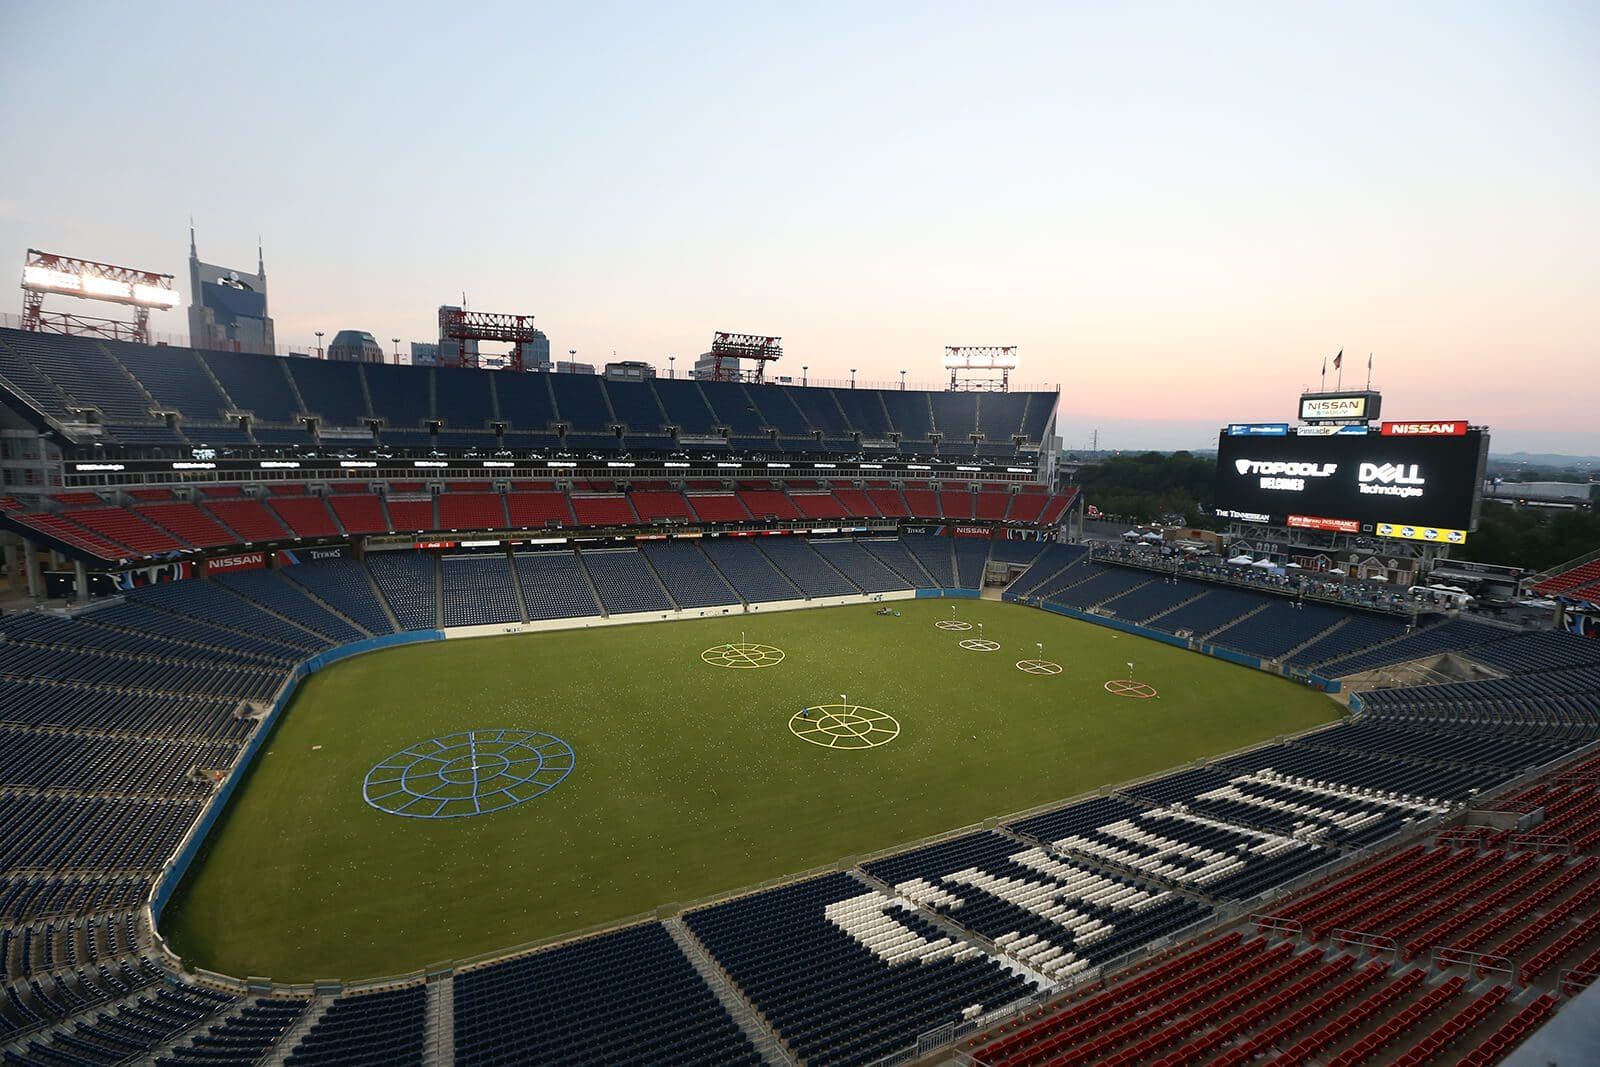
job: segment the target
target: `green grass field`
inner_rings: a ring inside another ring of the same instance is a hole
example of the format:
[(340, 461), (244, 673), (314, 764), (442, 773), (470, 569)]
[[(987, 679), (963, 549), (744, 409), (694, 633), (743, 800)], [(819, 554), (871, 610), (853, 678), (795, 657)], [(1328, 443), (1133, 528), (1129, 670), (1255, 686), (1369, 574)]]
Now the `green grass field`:
[[(165, 915), (162, 930), (190, 965), (284, 981), (378, 976), (494, 950), (730, 890), (1059, 799), (1332, 720), (1340, 709), (1326, 696), (1276, 677), (1036, 610), (993, 602), (923, 600), (898, 603), (902, 618), (880, 618), (865, 606), (436, 643), (360, 656), (311, 677), (286, 712)], [(411, 819), (375, 811), (361, 797), (365, 773), (391, 754), (437, 734), (500, 727), (526, 727), (563, 737), (576, 750), (576, 770), (544, 796), (490, 815), (446, 820)], [(835, 701), (839, 694), (897, 717), (902, 733), (882, 748), (840, 752), (804, 742), (786, 724), (799, 707)], [(760, 670), (723, 670), (702, 663), (701, 650), (740, 637), (784, 648), (783, 663)], [(953, 605), (1004, 647), (990, 654), (959, 650), (959, 634), (936, 629)], [(1129, 659), (1161, 697), (1136, 701), (1104, 693), (1105, 679), (1125, 676)], [(1066, 670), (1056, 678), (1024, 675), (1013, 663), (1033, 655), (1037, 640)]]

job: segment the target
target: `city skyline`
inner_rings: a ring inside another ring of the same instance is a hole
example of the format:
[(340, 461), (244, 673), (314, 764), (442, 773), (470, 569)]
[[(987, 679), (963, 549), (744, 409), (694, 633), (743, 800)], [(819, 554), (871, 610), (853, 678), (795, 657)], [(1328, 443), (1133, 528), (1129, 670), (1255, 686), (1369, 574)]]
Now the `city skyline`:
[[(774, 372), (809, 379), (937, 382), (945, 344), (1017, 344), (1023, 363), (1014, 380), (1062, 385), (1058, 433), (1077, 449), (1099, 428), (1102, 447), (1205, 448), (1225, 421), (1286, 420), (1325, 359), (1344, 349), (1345, 385), (1362, 384), (1369, 350), (1387, 413), (1400, 418), (1468, 418), (1493, 429), (1495, 450), (1600, 454), (1596, 380), (1600, 143), (1592, 54), (1600, 16), (1584, 6), (1358, 5), (1325, 12), (1262, 5), (1094, 7), (817, 6), (798, 22), (780, 10), (704, 4), (673, 12), (612, 4), (580, 11), (486, 5), (439, 22), (422, 8), (276, 6), (252, 20), (247, 57), (228, 12), (188, 5), (146, 12), (94, 5), (12, 7), (0, 53), (0, 91), (13, 106), (10, 141), (27, 161), (0, 192), (0, 255), (36, 247), (183, 275), (191, 214), (207, 262), (252, 264), (261, 234), (280, 347), (314, 348), (314, 331), (369, 330), (385, 349), (435, 339), (438, 304), (533, 314), (558, 354), (689, 366), (717, 329), (782, 335), (787, 355)], [(133, 148), (98, 148), (84, 132), (117, 128), (103, 116), (104, 93), (119, 85), (139, 93)], [(152, 317), (156, 333), (185, 334), (184, 308)]]

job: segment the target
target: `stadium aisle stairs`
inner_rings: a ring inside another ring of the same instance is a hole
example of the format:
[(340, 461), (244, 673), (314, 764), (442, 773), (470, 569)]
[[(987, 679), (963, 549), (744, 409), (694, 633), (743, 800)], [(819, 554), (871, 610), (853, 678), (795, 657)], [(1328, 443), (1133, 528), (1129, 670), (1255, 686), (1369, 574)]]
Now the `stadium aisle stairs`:
[(137, 393), (141, 397), (148, 401), (149, 409), (153, 411), (170, 407), (159, 403), (109, 346), (97, 344), (98, 349)]
[[(443, 569), (438, 560), (433, 560), (435, 625), (442, 629), (444, 622), (444, 614)], [(526, 617), (526, 607), (524, 603), (523, 612)]]
[(677, 602), (648, 553), (641, 551), (641, 556), (655, 581), (665, 594), (676, 610), (683, 610), (682, 605)]
[(735, 595), (740, 603), (748, 607), (749, 602), (734, 583), (721, 569), (710, 555), (701, 550), (708, 564), (716, 573)]
[(188, 1049), (197, 1035), (207, 1034), (211, 1027), (222, 1027), (232, 1020), (236, 1020), (244, 1011), (255, 1003), (254, 998), (241, 997), (222, 1011), (196, 1021), (191, 1025), (169, 1036), (152, 1047), (144, 1055), (144, 1062), (171, 1062), (171, 1055), (181, 1048)]
[(454, 1062), (455, 1033), (454, 982), (450, 975), (429, 982), (426, 986), (426, 1000), (423, 1045), (425, 1064), (449, 1064)]
[[(679, 606), (672, 597), (656, 571), (642, 551), (635, 550), (633, 558), (637, 563), (635, 570), (643, 572), (637, 580), (645, 584), (654, 583), (653, 588), (666, 602), (665, 606), (666, 610), (677, 610)], [(595, 583), (592, 568), (595, 557), (586, 552), (578, 552), (580, 564), (589, 581), (591, 589), (596, 595), (596, 602), (606, 608), (607, 602), (599, 596), (599, 588)], [(628, 610), (661, 610), (663, 606), (653, 604), (646, 607), (632, 606)]]
[[(126, 993), (112, 999), (90, 1000), (64, 1015), (43, 1020), (47, 1026), (29, 1031), (6, 1034), (6, 1041), (16, 1041), (19, 1048), (29, 1041), (47, 1041), (53, 1033), (70, 1033), (73, 1026), (103, 1017), (115, 1016), (123, 1007), (135, 1005), (156, 985), (147, 973), (138, 984), (130, 985)], [(97, 961), (110, 966), (124, 961), (131, 967), (137, 967), (137, 957), (129, 956)], [(36, 981), (47, 979), (53, 972), (34, 971), (27, 977)], [(25, 983), (17, 982), (13, 986), (20, 990)]]
[(300, 1041), (322, 1018), (332, 1003), (332, 998), (317, 997), (295, 1023), (278, 1040), (261, 1061), (261, 1067), (283, 1067), (288, 1056)]
[(1339, 620), (1331, 626), (1314, 635), (1297, 645), (1289, 649), (1275, 658), (1281, 662), (1286, 662), (1303, 650), (1330, 637), (1348, 625), (1351, 619), (1347, 617)]
[(1271, 601), (1260, 604), (1243, 614), (1230, 618), (1221, 624), (1195, 636), (1203, 640), (1208, 640), (1213, 635), (1249, 619), (1267, 609)]
[[(216, 588), (223, 589), (241, 601), (296, 627), (314, 640), (325, 643), (334, 643), (334, 639), (307, 626), (290, 616), (284, 614), (260, 599), (253, 599), (224, 583), (215, 581)], [(295, 593), (309, 595), (296, 584), (290, 587)], [(356, 630), (364, 632), (362, 628), (346, 619)], [(339, 614), (339, 618), (345, 618)]]
[[(911, 912), (950, 939), (982, 950), (985, 955), (1019, 973), (1042, 989), (1054, 984), (1053, 980), (1010, 952), (1007, 948), (986, 939), (948, 915), (928, 906), (924, 901), (909, 901)], [(881, 893), (892, 899), (907, 900), (894, 886), (862, 867), (856, 865), (846, 872), (868, 889)], [(995, 832), (1016, 841), (1019, 849), (1034, 847), (1034, 843), (1002, 829)]]
[(761, 1054), (766, 1064), (776, 1067), (791, 1062), (788, 1056), (778, 1048), (779, 1040), (775, 1032), (724, 973), (709, 952), (690, 931), (679, 916), (662, 921), (663, 925), (682, 953)]
[(938, 584), (916, 557), (901, 541), (893, 539), (887, 540), (874, 539), (860, 542), (867, 552), (904, 580), (914, 589), (932, 588)]
[(381, 589), (375, 577), (363, 562), (357, 562), (373, 596), (389, 620), (394, 632), (399, 633), (405, 630)]
[[(1015, 579), (1008, 588), (1022, 595), (1034, 596), (1038, 591), (1053, 585), (1068, 570), (1088, 557), (1086, 553), (1065, 551), (1069, 547), (1051, 545), (1041, 552), (1034, 564)], [(1062, 548), (1061, 552), (1051, 551), (1058, 547)]]
[[(606, 604), (595, 585), (592, 577), (583, 562), (581, 553), (577, 553), (578, 557), (578, 571), (583, 577), (585, 586), (598, 609), (602, 617), (609, 617), (610, 613)], [(529, 617), (525, 603), (523, 607), (524, 617)]]
[[(296, 590), (305, 596), (314, 604), (322, 608), (355, 628), (368, 634), (374, 633), (370, 629), (316, 594), (314, 590), (298, 583), (293, 583)], [(377, 598), (381, 605), (382, 601), (381, 596)]]
[[(1152, 614), (1146, 614), (1130, 620), (1143, 624), (1148, 623), (1171, 611), (1175, 611), (1192, 603), (1210, 591), (1207, 587), (1202, 586), (1193, 592), (1193, 594), (1178, 602), (1163, 606)], [(1151, 586), (1148, 584), (1139, 588), (1148, 593)]]
[(516, 575), (516, 563), (514, 555), (508, 555), (507, 561), (511, 574), (510, 586), (513, 592), (514, 598), (523, 622), (531, 621), (531, 616), (528, 609), (526, 597), (521, 582)]

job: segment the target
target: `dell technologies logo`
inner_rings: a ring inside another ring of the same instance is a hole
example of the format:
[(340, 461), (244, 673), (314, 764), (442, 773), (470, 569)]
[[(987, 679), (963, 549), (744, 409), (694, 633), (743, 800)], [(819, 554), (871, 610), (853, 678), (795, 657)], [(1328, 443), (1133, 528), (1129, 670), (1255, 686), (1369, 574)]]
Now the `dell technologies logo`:
[(1239, 460), (1234, 461), (1239, 475), (1260, 475), (1260, 488), (1264, 490), (1291, 491), (1304, 491), (1307, 478), (1329, 478), (1337, 469), (1337, 464), (1328, 463), (1324, 464), (1301, 462)]
[(1381, 464), (1362, 462), (1358, 471), (1359, 490), (1362, 494), (1395, 496), (1405, 498), (1421, 498), (1427, 480), (1419, 475), (1419, 464)]

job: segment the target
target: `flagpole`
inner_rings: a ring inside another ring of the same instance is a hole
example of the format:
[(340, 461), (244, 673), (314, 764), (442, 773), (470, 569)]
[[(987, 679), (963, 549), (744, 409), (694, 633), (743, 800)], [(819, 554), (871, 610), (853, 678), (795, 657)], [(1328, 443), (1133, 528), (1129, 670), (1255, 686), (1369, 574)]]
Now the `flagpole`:
[(1335, 361), (1335, 366), (1337, 374), (1336, 387), (1336, 391), (1342, 390), (1342, 346), (1339, 355)]
[(1373, 354), (1369, 350), (1369, 358), (1367, 370), (1366, 391), (1370, 392), (1371, 388)]
[(1327, 364), (1327, 358), (1325, 355), (1322, 366), (1321, 379), (1319, 387), (1319, 392), (1326, 392), (1325, 384)]

